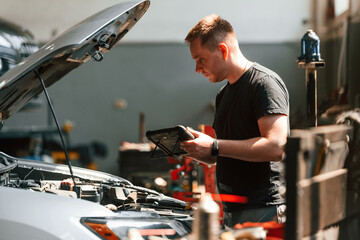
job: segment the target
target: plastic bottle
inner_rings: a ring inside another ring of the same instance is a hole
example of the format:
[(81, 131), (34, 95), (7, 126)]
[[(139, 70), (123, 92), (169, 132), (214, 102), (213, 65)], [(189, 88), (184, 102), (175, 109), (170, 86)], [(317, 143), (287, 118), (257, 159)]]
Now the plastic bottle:
[(218, 205), (212, 198), (211, 193), (205, 193), (200, 199), (198, 207), (195, 212), (194, 216), (193, 227), (193, 236), (194, 240), (218, 240), (220, 232), (219, 215), (220, 210)]

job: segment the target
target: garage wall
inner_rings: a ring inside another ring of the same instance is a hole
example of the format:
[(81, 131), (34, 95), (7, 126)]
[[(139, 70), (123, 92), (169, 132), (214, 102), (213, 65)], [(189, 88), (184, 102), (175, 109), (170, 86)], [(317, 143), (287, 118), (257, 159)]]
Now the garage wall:
[[(211, 105), (221, 84), (210, 84), (207, 79), (194, 73), (194, 63), (190, 56), (188, 49), (182, 42), (189, 28), (205, 15), (215, 12), (224, 16), (233, 23), (240, 39), (240, 45), (245, 55), (249, 58), (273, 69), (283, 78), (289, 89), (291, 109), (291, 128), (301, 127), (305, 120), (305, 70), (297, 68), (296, 59), (300, 53), (299, 42), (308, 26), (301, 21), (308, 19), (307, 9), (309, 2), (301, 0), (293, 1), (282, 0), (270, 1), (265, 0), (251, 1), (226, 1), (219, 7), (219, 1), (180, 1), (154, 0), (149, 11), (144, 17), (124, 39), (124, 41), (107, 54), (101, 63), (90, 61), (68, 75), (49, 89), (60, 123), (69, 120), (75, 122), (75, 127), (70, 136), (72, 144), (88, 143), (95, 140), (103, 142), (108, 146), (109, 155), (105, 160), (97, 159), (98, 169), (117, 174), (118, 170), (117, 157), (119, 144), (123, 141), (139, 142), (139, 114), (144, 111), (146, 130), (161, 128), (181, 124), (195, 128), (200, 124), (211, 124), (213, 116)], [(2, 7), (0, 11), (1, 16), (27, 26), (31, 29), (39, 40), (44, 41), (66, 29), (89, 14), (119, 1), (74, 1), (66, 0), (62, 1), (48, 0), (8, 1), (0, 0)], [(329, 33), (322, 33), (324, 27), (319, 28), (322, 45), (321, 53), (326, 62), (326, 68), (318, 71), (319, 103), (325, 102), (337, 87), (340, 50), (344, 39), (337, 27), (341, 21), (332, 32), (336, 32), (335, 37), (328, 39)], [(344, 58), (347, 63), (347, 69), (343, 70), (349, 89), (349, 102), (355, 106), (359, 107), (359, 75), (360, 49), (358, 45), (360, 34), (359, 13), (360, 5), (358, 0), (351, 0), (353, 14), (346, 43), (347, 53)], [(48, 112), (45, 103), (42, 109), (31, 112), (20, 112), (6, 122), (6, 126), (17, 126), (48, 125)], [(114, 108), (114, 101), (124, 99), (128, 107), (120, 111)], [(316, 16), (322, 16), (317, 11)]]
[[(70, 134), (72, 144), (88, 143), (95, 140), (103, 142), (108, 146), (109, 156), (104, 160), (98, 159), (99, 169), (117, 174), (117, 154), (121, 141), (139, 142), (139, 113), (144, 111), (146, 130), (152, 130), (182, 124), (197, 129), (199, 124), (212, 124), (213, 110), (211, 106), (217, 92), (223, 83), (212, 84), (205, 78), (194, 73), (195, 66), (186, 44), (120, 44), (107, 54), (102, 62), (89, 61), (69, 74), (63, 79), (49, 88), (49, 93), (52, 99), (60, 124), (69, 119), (75, 123), (75, 128)], [(282, 77), (288, 86), (290, 94), (293, 114), (297, 115), (296, 120), (300, 120), (299, 115), (304, 108), (305, 94), (304, 72), (297, 68), (296, 59), (299, 54), (299, 44), (287, 44), (241, 44), (243, 51), (249, 58), (273, 69)], [(47, 109), (45, 103), (42, 109), (31, 112), (21, 112), (13, 116), (6, 122), (6, 126), (41, 125), (47, 125)], [(125, 99), (128, 107), (123, 110), (116, 110), (113, 105), (116, 99)], [(297, 121), (293, 121), (294, 127)]]
[[(149, 9), (142, 19), (126, 37), (123, 42), (171, 42), (182, 43), (184, 37), (190, 28), (203, 17), (210, 14), (216, 13), (228, 19), (233, 25), (236, 32), (241, 33), (240, 41), (247, 42), (281, 42), (296, 41), (303, 33), (307, 26), (302, 25), (303, 21), (309, 20), (309, 0), (271, 0), (225, 0), (221, 1), (215, 0), (151, 0), (151, 4)], [(0, 16), (29, 28), (40, 42), (45, 42), (96, 12), (117, 3), (129, 1), (127, 0), (56, 0), (28, 0), (24, 1), (18, 0), (1, 0)]]
[[(96, 159), (100, 170), (118, 174), (118, 149), (122, 141), (139, 142), (139, 113), (144, 112), (146, 131), (181, 124), (197, 129), (199, 124), (211, 124), (214, 112), (211, 106), (218, 90), (223, 84), (211, 84), (204, 77), (195, 74), (195, 66), (188, 49), (183, 40), (189, 29), (202, 17), (214, 13), (220, 14), (232, 23), (237, 34), (243, 52), (249, 59), (260, 63), (272, 69), (282, 76), (288, 87), (290, 94), (292, 127), (300, 125), (305, 115), (305, 72), (297, 68), (296, 59), (300, 53), (300, 39), (309, 26), (306, 22), (309, 20), (309, 1), (267, 0), (248, 1), (230, 0), (221, 1), (215, 0), (183, 0), (179, 1), (153, 0), (149, 10), (118, 46), (106, 55), (101, 63), (90, 61), (66, 76), (59, 82), (48, 88), (61, 124), (68, 120), (75, 122), (75, 128), (70, 134), (71, 144), (88, 143), (95, 140), (107, 144), (109, 156), (104, 160)], [(32, 31), (38, 40), (45, 42), (91, 14), (120, 1), (110, 0), (104, 1), (86, 0), (70, 1), (42, 0), (10, 1), (0, 0), (2, 7), (0, 11), (1, 16), (26, 26)], [(48, 125), (48, 110), (45, 104), (42, 109), (31, 112), (20, 112), (6, 122), (6, 126), (19, 126)], [(119, 99), (127, 102), (127, 108), (120, 110), (114, 109), (114, 102)]]

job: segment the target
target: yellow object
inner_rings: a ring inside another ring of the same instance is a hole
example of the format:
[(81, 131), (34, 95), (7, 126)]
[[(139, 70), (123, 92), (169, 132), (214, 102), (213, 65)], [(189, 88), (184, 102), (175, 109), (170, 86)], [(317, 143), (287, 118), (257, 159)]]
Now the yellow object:
[[(66, 162), (66, 157), (64, 152), (60, 151), (52, 151), (51, 153), (51, 157), (53, 158), (56, 163), (62, 163)], [(71, 160), (78, 160), (80, 158), (80, 154), (77, 152), (68, 152), (69, 158)]]
[(89, 165), (88, 163), (86, 167), (89, 169), (93, 170), (97, 170), (97, 164), (94, 162), (90, 162)]
[(65, 121), (65, 122), (62, 127), (62, 130), (67, 133), (71, 132), (72, 131), (74, 127), (74, 123), (70, 121)]

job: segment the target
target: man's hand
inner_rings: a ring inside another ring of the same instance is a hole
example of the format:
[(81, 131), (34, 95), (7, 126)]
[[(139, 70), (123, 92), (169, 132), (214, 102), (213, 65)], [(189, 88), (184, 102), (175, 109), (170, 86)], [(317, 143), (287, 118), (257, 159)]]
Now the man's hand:
[(211, 156), (211, 150), (213, 143), (213, 138), (205, 134), (198, 131), (196, 131), (188, 127), (187, 130), (194, 135), (195, 139), (191, 140), (183, 141), (180, 144), (181, 148), (187, 152), (191, 158), (207, 164), (215, 164), (216, 162), (216, 158)]

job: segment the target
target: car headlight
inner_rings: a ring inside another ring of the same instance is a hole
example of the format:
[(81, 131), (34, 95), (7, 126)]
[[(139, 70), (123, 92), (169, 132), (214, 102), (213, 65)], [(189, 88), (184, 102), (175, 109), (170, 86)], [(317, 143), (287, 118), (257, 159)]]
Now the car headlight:
[(124, 239), (128, 237), (129, 231), (131, 229), (137, 229), (138, 231), (144, 239), (148, 239), (149, 236), (156, 236), (171, 239), (179, 238), (190, 234), (191, 230), (188, 222), (173, 218), (162, 217), (157, 214), (153, 214), (149, 212), (126, 212), (126, 216), (106, 217), (87, 217), (81, 219), (81, 223), (91, 231), (106, 240)]

